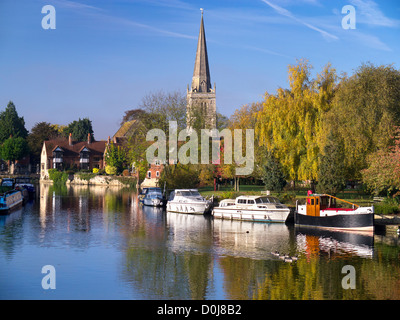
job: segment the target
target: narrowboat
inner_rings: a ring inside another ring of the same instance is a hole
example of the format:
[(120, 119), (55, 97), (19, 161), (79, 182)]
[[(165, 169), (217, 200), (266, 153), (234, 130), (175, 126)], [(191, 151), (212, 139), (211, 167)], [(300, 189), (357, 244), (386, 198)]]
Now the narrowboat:
[(21, 191), (19, 190), (10, 190), (0, 195), (0, 215), (9, 214), (11, 210), (12, 210), (23, 204), (23, 196)]
[[(327, 194), (310, 194), (306, 199), (306, 204), (302, 205), (296, 205), (295, 218), (295, 224), (297, 225), (332, 229), (352, 231), (374, 231), (374, 210), (373, 206), (369, 207), (360, 207), (360, 206)], [(338, 201), (345, 203), (351, 206), (349, 209), (337, 204)]]

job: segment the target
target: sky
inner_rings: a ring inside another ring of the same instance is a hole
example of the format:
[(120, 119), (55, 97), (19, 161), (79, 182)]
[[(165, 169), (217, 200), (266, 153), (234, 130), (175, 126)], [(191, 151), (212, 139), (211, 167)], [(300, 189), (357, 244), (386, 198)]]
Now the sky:
[[(201, 16), (200, 8), (204, 8), (204, 20), (212, 84), (216, 83), (217, 110), (228, 117), (242, 105), (262, 101), (266, 92), (274, 94), (279, 87), (289, 88), (287, 68), (301, 59), (307, 59), (313, 67), (313, 75), (321, 71), (327, 63), (331, 63), (338, 73), (352, 74), (364, 63), (370, 62), (376, 65), (391, 65), (400, 70), (400, 1), (390, 0), (194, 0), (0, 0), (0, 112), (4, 110), (11, 99), (14, 103), (20, 116), (24, 117), (27, 129), (42, 121), (64, 125), (80, 118), (90, 118), (96, 140), (104, 140), (116, 133), (125, 111), (138, 107), (144, 96), (160, 91), (169, 92), (178, 91), (185, 95), (192, 78)], [(42, 22), (48, 23), (46, 10), (42, 14), (42, 8), (49, 4), (55, 8), (55, 29), (43, 29)], [(344, 28), (342, 22), (349, 24), (349, 11), (342, 11), (345, 5), (353, 6), (355, 19), (354, 28)]]

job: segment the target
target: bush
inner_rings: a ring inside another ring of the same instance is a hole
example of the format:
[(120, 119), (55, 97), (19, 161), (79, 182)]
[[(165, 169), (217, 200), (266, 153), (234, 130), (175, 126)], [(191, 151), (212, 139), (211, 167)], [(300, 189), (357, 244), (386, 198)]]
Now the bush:
[(108, 165), (106, 165), (105, 170), (106, 174), (111, 175), (116, 175), (117, 173), (117, 167)]
[(53, 181), (53, 183), (57, 184), (58, 183), (65, 184), (68, 178), (68, 173), (59, 171), (56, 169), (50, 169), (48, 170), (49, 174), (49, 179)]
[(399, 213), (399, 202), (394, 198), (385, 198), (384, 201), (374, 205), (374, 210), (376, 214), (394, 214)]

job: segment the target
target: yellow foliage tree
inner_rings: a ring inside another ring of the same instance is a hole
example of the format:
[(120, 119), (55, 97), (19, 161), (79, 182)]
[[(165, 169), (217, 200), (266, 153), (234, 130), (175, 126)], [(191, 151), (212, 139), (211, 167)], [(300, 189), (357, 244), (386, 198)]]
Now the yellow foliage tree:
[(318, 157), (322, 142), (321, 135), (321, 124), (323, 116), (330, 108), (330, 102), (333, 97), (337, 79), (336, 72), (328, 63), (315, 79), (311, 79), (311, 71), (312, 67), (307, 60), (300, 60), (297, 65), (289, 65), (288, 72), (290, 89), (279, 88), (274, 96), (266, 92), (262, 110), (258, 111), (255, 129), (256, 138), (261, 146), (266, 146), (268, 150), (273, 153), (280, 162), (287, 177), (292, 180), (312, 180), (317, 179), (318, 165)]

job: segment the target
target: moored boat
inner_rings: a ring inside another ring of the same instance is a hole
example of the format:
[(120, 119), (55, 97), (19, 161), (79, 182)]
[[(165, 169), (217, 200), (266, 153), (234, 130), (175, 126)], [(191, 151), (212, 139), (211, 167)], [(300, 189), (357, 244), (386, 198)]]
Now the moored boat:
[(145, 195), (143, 199), (143, 204), (147, 206), (160, 207), (164, 206), (166, 205), (166, 201), (161, 191), (161, 188), (160, 190), (156, 190), (148, 191)]
[(217, 208), (216, 206), (212, 212), (214, 218), (237, 220), (243, 220), (261, 222), (285, 222), (290, 212), (290, 209), (276, 198), (269, 196), (240, 196), (235, 199), (233, 204), (233, 199), (222, 200)]
[(12, 190), (4, 193), (0, 195), (0, 214), (6, 214), (10, 213), (10, 211), (16, 208), (21, 205), (22, 205), (23, 201), (23, 196), (21, 191), (19, 190)]
[[(310, 194), (306, 199), (306, 204), (296, 206), (295, 219), (295, 224), (298, 225), (315, 227), (351, 231), (374, 231), (374, 210), (373, 206), (369, 207), (361, 207), (357, 205), (327, 194)], [(351, 205), (351, 208), (339, 207), (337, 204), (337, 200)]]
[(26, 189), (30, 197), (32, 198), (36, 192), (34, 184), (32, 182), (30, 177), (17, 177), (16, 179), (15, 177), (15, 182), (14, 187), (17, 188), (17, 187)]
[(172, 191), (169, 197), (167, 204), (167, 211), (172, 212), (192, 214), (203, 214), (207, 212), (211, 207), (211, 202), (207, 200), (199, 193), (197, 189), (177, 189)]

